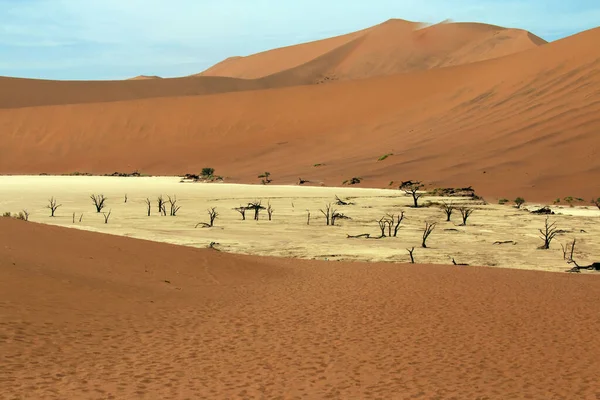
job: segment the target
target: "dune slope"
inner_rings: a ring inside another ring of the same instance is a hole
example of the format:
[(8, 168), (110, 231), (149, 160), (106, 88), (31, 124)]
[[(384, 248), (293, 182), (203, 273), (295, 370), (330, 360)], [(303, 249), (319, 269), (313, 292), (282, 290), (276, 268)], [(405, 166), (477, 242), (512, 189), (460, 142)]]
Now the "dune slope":
[(2, 218), (0, 224), (0, 349), (3, 359), (0, 391), (10, 398), (147, 398), (151, 399), (214, 398), (406, 398), (418, 396), (429, 398), (592, 398), (600, 394), (594, 383), (600, 362), (600, 344), (592, 339), (599, 329), (599, 304), (588, 300), (600, 297), (598, 277), (470, 267), (333, 263), (235, 256), (207, 250), (187, 248), (23, 222)]
[[(597, 134), (600, 123), (600, 102), (597, 95), (600, 89), (600, 56), (595, 45), (600, 39), (600, 29), (595, 29), (524, 52), (481, 62), (406, 74), (328, 84), (186, 97), (0, 110), (0, 125), (3, 145), (0, 149), (0, 173), (58, 173), (79, 171), (101, 173), (139, 169), (144, 173), (171, 174), (197, 173), (202, 167), (211, 166), (230, 181), (257, 182), (257, 175), (267, 169), (278, 183), (295, 183), (299, 177), (336, 186), (353, 176), (360, 176), (366, 186), (387, 186), (390, 181), (418, 179), (436, 186), (473, 186), (484, 195), (503, 197), (525, 196), (529, 200), (551, 200), (563, 196), (598, 197), (597, 188), (589, 183), (597, 180), (600, 169)], [(394, 153), (384, 161), (377, 161), (380, 155)], [(315, 169), (315, 163), (326, 164)]]
[[(395, 74), (469, 63), (503, 56), (534, 48), (547, 42), (526, 31), (476, 23), (444, 23), (428, 26), (418, 23), (401, 20), (389, 20), (384, 23), (359, 32), (330, 39), (277, 49), (248, 56), (231, 58), (204, 71), (198, 76), (220, 76), (255, 79), (262, 78), (289, 70), (304, 70), (307, 66), (312, 75), (311, 83), (320, 83), (324, 81), (353, 79)], [(320, 59), (324, 67), (317, 73), (310, 66), (316, 59)], [(342, 47), (346, 47), (345, 55), (341, 60), (338, 56)]]

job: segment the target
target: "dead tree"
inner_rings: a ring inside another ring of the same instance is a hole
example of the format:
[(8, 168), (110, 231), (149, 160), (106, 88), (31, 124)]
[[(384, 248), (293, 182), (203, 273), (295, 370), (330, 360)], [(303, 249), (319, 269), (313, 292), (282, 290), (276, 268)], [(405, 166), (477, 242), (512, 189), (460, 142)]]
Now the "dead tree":
[(254, 210), (254, 220), (259, 220), (259, 214), (260, 210), (266, 209), (261, 204), (262, 201), (255, 201), (251, 203), (248, 203), (248, 206), (245, 208), (249, 209)]
[(147, 216), (150, 216), (151, 214), (151, 200), (148, 198), (147, 197), (145, 201), (147, 210)]
[(270, 204), (270, 201), (268, 204), (267, 210), (268, 216), (268, 220), (271, 221), (272, 219), (272, 215), (274, 211), (274, 210)]
[(365, 233), (363, 234), (355, 235), (351, 235), (347, 234), (347, 238), (361, 238), (363, 237), (368, 239), (369, 237), (370, 239), (370, 235), (369, 233)]
[(325, 206), (325, 211), (322, 209), (320, 209), (320, 212), (325, 216), (326, 220), (326, 225), (329, 226), (330, 224), (333, 225), (335, 224), (335, 220), (338, 216), (336, 210), (332, 208), (332, 204), (330, 203)]
[(124, 196), (124, 203), (127, 203), (128, 197), (128, 196), (126, 193)]
[(237, 208), (234, 208), (234, 210), (240, 213), (242, 217), (242, 220), (245, 220), (245, 213), (247, 209), (246, 207), (241, 206)]
[(49, 200), (49, 204), (45, 207), (51, 210), (51, 217), (55, 217), (55, 214), (56, 210), (63, 204), (57, 204), (56, 198), (52, 197)]
[(404, 190), (407, 195), (411, 195), (413, 197), (414, 205), (415, 208), (418, 208), (418, 201), (423, 195), (423, 193), (419, 193), (419, 190), (425, 186), (419, 183), (415, 183), (409, 186), (408, 186), (406, 190)]
[(596, 198), (598, 199), (592, 199), (591, 203), (595, 205), (599, 210), (600, 208), (600, 198)]
[(80, 216), (79, 221), (80, 222), (82, 222), (83, 214), (83, 212)]
[(415, 248), (413, 246), (411, 249), (407, 249), (408, 252), (410, 257), (411, 263), (412, 264), (416, 263), (415, 262), (414, 260), (413, 253)]
[(422, 246), (423, 248), (427, 248), (426, 243), (426, 241), (434, 229), (437, 224), (436, 222), (432, 223), (426, 222), (425, 228), (423, 232), (422, 241)]
[(574, 239), (570, 242), (569, 242), (565, 245), (561, 244), (561, 246), (563, 253), (563, 259), (568, 261), (572, 261), (573, 259), (574, 250), (576, 242), (576, 239)]
[(104, 212), (103, 212), (105, 223), (106, 224), (107, 224), (111, 214), (111, 210), (110, 209), (108, 213)]
[(546, 217), (544, 229), (539, 229), (541, 239), (544, 240), (544, 244), (539, 249), (549, 249), (550, 243), (558, 233), (555, 222), (549, 223), (548, 217), (547, 219)]
[(73, 212), (72, 217), (72, 223), (75, 223), (75, 214), (77, 213)]
[(354, 203), (347, 201), (341, 200), (337, 195), (335, 196), (336, 200), (335, 204), (341, 206), (353, 205)]
[[(404, 218), (404, 211), (402, 211), (400, 215), (395, 216), (394, 214), (388, 214), (388, 231), (390, 238), (391, 236), (396, 237), (401, 224)], [(392, 226), (393, 228), (393, 236), (392, 233)]]
[(199, 226), (208, 227), (206, 228), (212, 227), (214, 226), (214, 222), (218, 215), (220, 215), (216, 211), (216, 207), (213, 207), (207, 210), (209, 215), (209, 223), (201, 222), (197, 224), (196, 223), (195, 229)]
[(176, 216), (177, 213), (181, 207), (182, 206), (177, 206), (177, 199), (175, 195), (174, 195), (172, 199), (170, 196), (167, 196), (169, 205), (170, 205), (170, 216)]
[(449, 204), (443, 201), (441, 207), (447, 217), (446, 222), (450, 222), (451, 220), (451, 216), (454, 210), (454, 205), (453, 207), (452, 203)]
[(159, 213), (159, 214), (167, 216), (166, 215), (166, 202), (161, 194), (157, 199), (157, 205)]
[(387, 224), (387, 221), (384, 216), (381, 219), (377, 221), (380, 229), (381, 231), (381, 237), (386, 237), (385, 233), (385, 229)]
[(331, 225), (334, 226), (337, 219), (352, 219), (342, 213), (339, 213), (335, 210), (333, 210), (331, 216)]
[(29, 212), (25, 209), (23, 209), (22, 212), (24, 216), (24, 220), (27, 221), (28, 221), (29, 216)]
[(462, 266), (467, 266), (470, 264), (462, 263), (457, 263), (453, 257), (452, 256), (452, 261), (453, 265)]
[(467, 221), (470, 215), (473, 213), (474, 209), (472, 209), (464, 206), (459, 208), (462, 218), (462, 222), (463, 221), (461, 225), (465, 226), (467, 225)]
[(103, 195), (102, 194), (96, 195), (93, 194), (89, 196), (91, 198), (96, 209), (97, 213), (100, 213), (105, 206), (105, 201), (108, 199)]
[(300, 178), (299, 179), (299, 185), (302, 185), (306, 183), (309, 183), (310, 181)]
[(310, 210), (307, 210), (307, 225), (310, 225), (310, 217), (311, 215)]

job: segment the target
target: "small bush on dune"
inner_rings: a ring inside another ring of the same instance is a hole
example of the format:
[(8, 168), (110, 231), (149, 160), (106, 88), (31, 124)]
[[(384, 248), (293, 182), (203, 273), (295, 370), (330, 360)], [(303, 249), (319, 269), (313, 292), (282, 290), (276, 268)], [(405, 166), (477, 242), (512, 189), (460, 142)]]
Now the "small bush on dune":
[(498, 204), (503, 205), (509, 202), (509, 200), (504, 198), (498, 200)]

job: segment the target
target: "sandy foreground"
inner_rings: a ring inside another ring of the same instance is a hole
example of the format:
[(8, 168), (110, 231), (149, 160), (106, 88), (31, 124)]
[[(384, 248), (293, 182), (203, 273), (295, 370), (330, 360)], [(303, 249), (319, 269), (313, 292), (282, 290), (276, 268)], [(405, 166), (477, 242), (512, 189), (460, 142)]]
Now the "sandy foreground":
[(0, 397), (10, 399), (170, 399), (227, 398), (254, 399), (351, 399), (599, 399), (597, 376), (600, 365), (600, 342), (594, 339), (600, 327), (600, 281), (597, 276), (472, 267), (333, 262), (245, 256), (82, 231), (0, 217)]
[[(562, 233), (556, 236), (549, 250), (537, 249), (543, 242), (539, 237), (539, 229), (544, 227), (546, 217), (519, 210), (509, 205), (487, 205), (459, 198), (423, 197), (420, 202), (452, 202), (458, 206), (465, 205), (475, 210), (464, 227), (459, 212), (455, 211), (449, 223), (439, 206), (412, 209), (412, 198), (402, 191), (377, 189), (223, 184), (183, 183), (176, 177), (159, 177), (139, 178), (51, 176), (0, 176), (0, 212), (16, 213), (23, 209), (28, 209), (31, 221), (203, 248), (215, 241), (220, 250), (232, 253), (339, 261), (410, 262), (407, 249), (415, 247), (414, 256), (416, 263), (452, 264), (452, 257), (458, 263), (474, 265), (563, 272), (570, 267), (564, 260), (561, 246), (576, 238), (575, 258), (581, 265), (593, 263), (600, 251), (598, 219), (600, 212), (595, 206), (585, 207), (552, 206), (556, 213), (548, 218)], [(389, 214), (397, 216), (402, 212), (406, 215), (396, 236), (379, 239), (347, 238), (366, 233), (375, 238), (381, 234), (377, 220)], [(320, 210), (336, 200), (336, 196), (354, 204), (332, 207), (352, 219), (336, 221), (336, 226), (327, 226)], [(265, 209), (260, 213), (258, 221), (253, 221), (253, 211), (247, 211), (245, 220), (233, 209), (259, 199), (266, 208), (269, 203), (274, 210), (271, 222)], [(156, 202), (158, 195), (176, 197), (180, 209), (175, 217), (159, 215)], [(103, 194), (108, 198), (104, 212), (112, 212), (106, 224), (103, 213), (97, 213), (90, 198), (90, 194)], [(428, 248), (421, 248), (422, 235), (426, 222), (438, 222), (427, 242)], [(198, 223), (210, 221), (207, 210), (214, 207), (219, 214), (212, 228), (195, 227)], [(61, 205), (52, 219), (46, 206), (53, 195)], [(147, 216), (145, 198), (151, 199), (151, 217)], [(534, 209), (542, 205), (531, 204), (526, 207)], [(310, 225), (306, 225), (309, 211), (311, 215)], [(125, 193), (129, 201), (124, 202)]]

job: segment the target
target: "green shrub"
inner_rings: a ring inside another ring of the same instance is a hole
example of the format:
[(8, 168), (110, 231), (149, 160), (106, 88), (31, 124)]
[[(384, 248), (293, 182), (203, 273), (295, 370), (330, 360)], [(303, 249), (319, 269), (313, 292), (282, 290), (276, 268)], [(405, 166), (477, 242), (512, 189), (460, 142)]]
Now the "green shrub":
[(504, 198), (498, 200), (498, 204), (503, 205), (509, 202), (509, 200)]
[(515, 202), (517, 208), (521, 208), (521, 206), (525, 203), (525, 199), (521, 197), (517, 197), (514, 201), (514, 204)]
[(203, 168), (201, 172), (201, 176), (205, 178), (208, 178), (213, 176), (215, 170), (214, 168), (206, 167), (204, 168)]
[(393, 155), (393, 153), (390, 153), (383, 155), (379, 157), (377, 161), (382, 161), (389, 157)]

